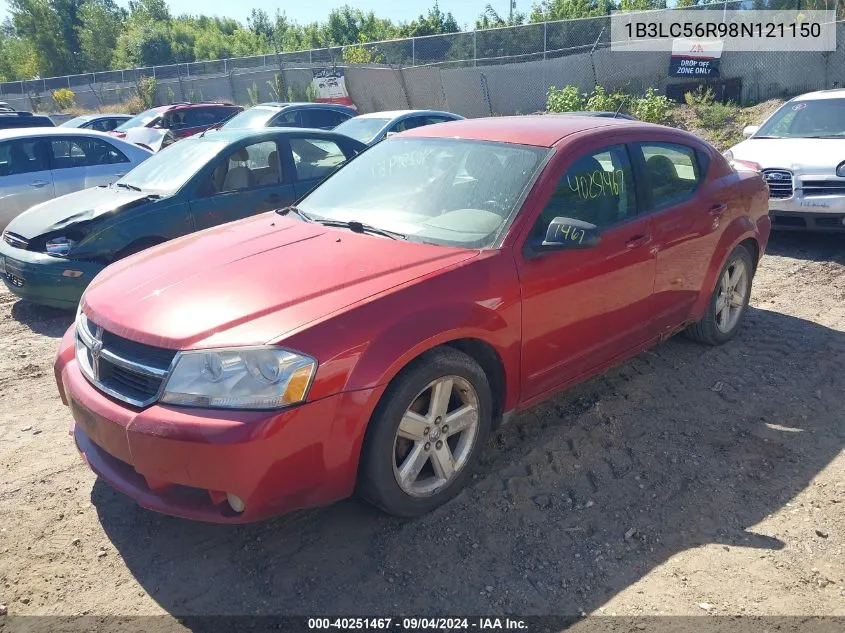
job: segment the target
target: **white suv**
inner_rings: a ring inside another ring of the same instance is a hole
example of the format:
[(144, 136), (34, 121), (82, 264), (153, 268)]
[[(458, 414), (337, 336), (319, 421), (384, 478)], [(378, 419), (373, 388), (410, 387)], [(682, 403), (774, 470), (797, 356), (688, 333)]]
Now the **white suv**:
[(760, 127), (750, 126), (745, 128), (744, 135), (747, 139), (724, 153), (737, 167), (760, 169), (769, 187), (770, 195), (769, 206), (774, 228), (793, 230), (819, 230), (845, 232), (845, 88), (808, 93), (790, 100), (779, 109)]

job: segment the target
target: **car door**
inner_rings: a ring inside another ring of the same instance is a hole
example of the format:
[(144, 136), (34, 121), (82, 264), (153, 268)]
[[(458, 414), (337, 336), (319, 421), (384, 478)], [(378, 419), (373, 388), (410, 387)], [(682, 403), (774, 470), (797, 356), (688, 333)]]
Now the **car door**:
[(272, 139), (256, 141), (236, 146), (198, 175), (197, 192), (190, 204), (195, 225), (198, 230), (247, 217), (262, 212), (286, 206), (294, 202), (296, 196), (291, 169), (280, 152), (288, 150), (283, 145)]
[(302, 197), (354, 155), (352, 150), (335, 140), (304, 134), (300, 136), (288, 138), (291, 160), (296, 178), (296, 192), (297, 198)]
[(563, 163), (542, 211), (532, 225), (525, 242), (543, 240), (551, 220), (560, 216), (591, 223), (601, 229), (600, 242), (593, 247), (538, 253), (527, 247), (518, 252), (517, 261), (523, 294), (522, 373), (523, 399), (530, 399), (578, 378), (617, 358), (623, 357), (645, 343), (650, 335), (651, 302), (655, 269), (651, 217), (637, 214), (639, 204), (633, 169), (628, 149), (624, 144), (610, 144), (594, 149), (574, 150), (558, 157), (548, 168), (553, 169), (556, 163)]
[(0, 230), (4, 229), (10, 220), (34, 205), (55, 197), (52, 175), (49, 166), (49, 143), (45, 137), (16, 139), (0, 142)]
[(83, 137), (59, 136), (50, 138), (51, 164), (55, 195), (60, 196), (80, 190), (113, 182), (125, 174), (131, 167), (129, 159), (113, 145), (104, 140), (92, 137)]
[(691, 145), (669, 142), (643, 141), (632, 145), (632, 156), (642, 176), (641, 181), (645, 209), (651, 216), (656, 250), (657, 248), (654, 293), (654, 326), (656, 334), (671, 333), (687, 319), (698, 297), (718, 238), (719, 219), (742, 201), (719, 198), (719, 187), (703, 187), (709, 161), (707, 154)]

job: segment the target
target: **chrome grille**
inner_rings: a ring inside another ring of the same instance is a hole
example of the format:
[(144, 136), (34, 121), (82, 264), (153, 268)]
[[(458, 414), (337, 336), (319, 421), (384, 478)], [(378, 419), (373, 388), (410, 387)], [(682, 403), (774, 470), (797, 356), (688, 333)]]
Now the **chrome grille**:
[(845, 195), (845, 179), (840, 180), (801, 180), (801, 188), (805, 197), (812, 197), (830, 195)]
[(770, 193), (770, 198), (784, 199), (792, 197), (793, 193), (793, 176), (791, 171), (783, 169), (763, 169), (762, 172), (764, 178), (768, 185)]
[(24, 249), (28, 248), (29, 241), (21, 236), (14, 233), (7, 231), (3, 231), (3, 239), (6, 243), (15, 248)]
[(76, 325), (76, 358), (82, 372), (93, 385), (106, 394), (137, 407), (146, 407), (157, 400), (176, 352), (135, 342), (106, 331), (80, 312)]

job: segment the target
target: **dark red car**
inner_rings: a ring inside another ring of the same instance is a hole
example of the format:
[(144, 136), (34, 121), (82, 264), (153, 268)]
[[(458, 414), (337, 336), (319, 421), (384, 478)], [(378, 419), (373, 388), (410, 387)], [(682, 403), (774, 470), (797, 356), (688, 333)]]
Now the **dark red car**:
[[(243, 111), (243, 107), (229, 103), (221, 102), (200, 102), (196, 103), (180, 103), (152, 108), (141, 113), (128, 120), (110, 133), (121, 138), (126, 138), (128, 131), (138, 128), (145, 128), (170, 131), (175, 139), (185, 138), (204, 131), (225, 121)], [(148, 139), (139, 137), (142, 141)]]
[(758, 173), (734, 171), (717, 151), (692, 134), (659, 126), (613, 119), (546, 116), (466, 120), (421, 128), (387, 139), (348, 163), (294, 207), (260, 215), (174, 240), (111, 265), (96, 277), (82, 298), (78, 319), (62, 341), (54, 369), (62, 398), (72, 409), (75, 442), (90, 467), (107, 482), (149, 509), (206, 521), (243, 522), (342, 499), (355, 491), (390, 513), (407, 516), (427, 512), (456, 494), (464, 485), (492, 429), (516, 413), (683, 330), (704, 344), (723, 344), (736, 334), (747, 306), (753, 276), (770, 233), (766, 186)]

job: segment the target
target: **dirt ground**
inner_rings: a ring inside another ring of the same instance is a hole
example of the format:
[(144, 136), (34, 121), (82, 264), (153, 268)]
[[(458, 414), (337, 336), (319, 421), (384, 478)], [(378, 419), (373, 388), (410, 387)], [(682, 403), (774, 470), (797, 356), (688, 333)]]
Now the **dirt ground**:
[(0, 600), (10, 616), (26, 614), (332, 614), (337, 615), (502, 614), (845, 615), (845, 236), (777, 235), (759, 269), (745, 326), (736, 340), (720, 348), (701, 347), (680, 336), (524, 414), (490, 440), (479, 472), (465, 493), (432, 514), (413, 521), (392, 519), (355, 500), (250, 526), (232, 527), (192, 523), (144, 511), (96, 479), (79, 459), (68, 435), (69, 412), (58, 399), (51, 368), (58, 341), (72, 316), (18, 302), (4, 290), (0, 296)]

